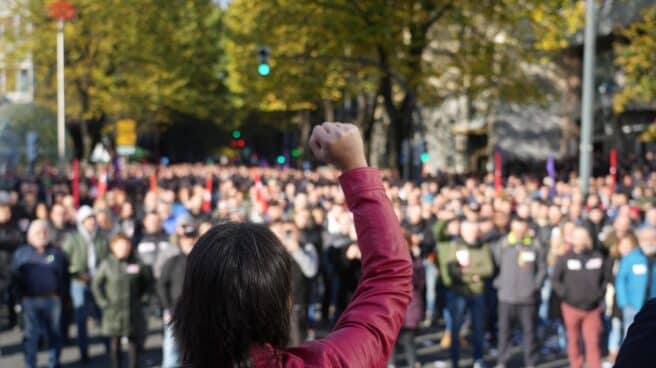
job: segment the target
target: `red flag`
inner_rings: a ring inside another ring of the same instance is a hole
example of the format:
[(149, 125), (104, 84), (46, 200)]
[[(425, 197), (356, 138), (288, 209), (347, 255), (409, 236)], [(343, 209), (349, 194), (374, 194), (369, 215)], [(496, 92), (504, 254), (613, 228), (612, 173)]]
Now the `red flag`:
[(73, 162), (72, 185), (72, 193), (74, 201), (75, 208), (79, 208), (80, 199), (79, 196), (80, 173), (79, 159), (74, 159)]
[(154, 172), (150, 175), (149, 180), (149, 188), (151, 192), (156, 192), (157, 190), (158, 185), (157, 180), (157, 173), (158, 171), (156, 166)]
[(211, 209), (212, 189), (213, 184), (212, 183), (212, 175), (208, 175), (206, 179), (205, 186), (205, 192), (203, 204), (203, 211), (206, 213), (210, 213)]
[(611, 178), (611, 189), (614, 193), (617, 180), (617, 151), (614, 147), (610, 152), (610, 166), (609, 171)]
[(495, 187), (497, 194), (501, 194), (503, 190), (502, 167), (502, 157), (500, 151), (496, 150), (495, 153), (494, 176), (495, 174)]
[(103, 167), (98, 178), (97, 187), (97, 194), (96, 198), (100, 199), (104, 198), (104, 196), (107, 190), (108, 175), (107, 168)]

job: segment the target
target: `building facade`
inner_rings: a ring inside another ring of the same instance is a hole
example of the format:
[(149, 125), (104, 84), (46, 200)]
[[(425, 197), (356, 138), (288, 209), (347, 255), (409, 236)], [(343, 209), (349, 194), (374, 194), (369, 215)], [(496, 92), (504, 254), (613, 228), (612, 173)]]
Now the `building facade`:
[(28, 54), (16, 61), (8, 61), (6, 55), (11, 51), (6, 44), (1, 41), (4, 38), (20, 38), (22, 33), (31, 31), (31, 25), (27, 23), (18, 15), (13, 10), (13, 2), (10, 0), (0, 0), (0, 104), (5, 103), (31, 103), (34, 99), (34, 68), (32, 56)]

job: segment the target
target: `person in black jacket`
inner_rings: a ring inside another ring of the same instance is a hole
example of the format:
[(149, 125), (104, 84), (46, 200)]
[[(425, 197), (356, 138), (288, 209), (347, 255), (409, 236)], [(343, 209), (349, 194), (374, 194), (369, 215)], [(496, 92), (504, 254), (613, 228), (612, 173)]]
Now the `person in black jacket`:
[(10, 266), (13, 254), (18, 247), (23, 243), (23, 236), (12, 217), (12, 211), (9, 202), (2, 201), (0, 204), (0, 303), (5, 304), (9, 312), (9, 324), (8, 328), (12, 328), (16, 325), (17, 317), (14, 308), (16, 301), (10, 287)]
[(607, 263), (600, 251), (592, 249), (593, 243), (588, 231), (585, 227), (577, 226), (572, 233), (571, 240), (573, 249), (568, 252), (557, 260), (554, 268), (552, 280), (554, 290), (562, 300), (561, 307), (567, 333), (569, 362), (572, 368), (579, 368), (583, 366), (584, 357), (580, 349), (579, 343), (582, 333), (585, 347), (585, 359), (589, 368), (601, 368), (600, 336), (602, 331), (601, 316), (601, 306), (607, 285), (610, 280)]
[(177, 255), (167, 260), (162, 269), (162, 273), (157, 281), (157, 291), (164, 310), (163, 315), (163, 320), (165, 324), (163, 347), (163, 368), (171, 368), (179, 366), (179, 352), (175, 341), (173, 337), (173, 331), (170, 324), (171, 320), (171, 311), (176, 301), (182, 293), (187, 257), (193, 248), (198, 236), (197, 228), (192, 225), (185, 225), (182, 234), (179, 239), (180, 254)]
[(641, 310), (636, 316), (633, 322), (629, 328), (628, 333), (622, 345), (614, 367), (617, 368), (631, 368), (654, 367), (654, 346), (656, 346), (656, 299), (651, 299)]

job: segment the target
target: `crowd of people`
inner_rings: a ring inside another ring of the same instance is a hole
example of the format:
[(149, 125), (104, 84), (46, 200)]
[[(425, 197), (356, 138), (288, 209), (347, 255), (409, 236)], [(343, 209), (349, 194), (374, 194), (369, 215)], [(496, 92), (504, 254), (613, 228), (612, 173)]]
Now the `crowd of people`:
[[(279, 168), (257, 168), (183, 164), (160, 167), (133, 165), (117, 168), (84, 167), (74, 191), (71, 178), (52, 170), (37, 176), (4, 176), (0, 196), (0, 287), (11, 327), (21, 322), (24, 335), (25, 366), (36, 367), (36, 354), (42, 341), (48, 341), (51, 368), (57, 366), (62, 345), (67, 343), (74, 323), (81, 362), (90, 362), (87, 323), (91, 317), (100, 322), (104, 345), (114, 367), (123, 366), (121, 347), (127, 340), (129, 367), (139, 367), (150, 317), (164, 320), (162, 367), (177, 367), (179, 355), (170, 322), (173, 305), (181, 294), (186, 260), (198, 239), (216, 224), (229, 221), (267, 224), (293, 259), (290, 346), (314, 339), (320, 326), (334, 325), (347, 307), (360, 278), (360, 251), (352, 217), (337, 179), (339, 173), (330, 167), (307, 171)], [(500, 189), (492, 176), (425, 178), (419, 182), (402, 181), (389, 172), (383, 172), (385, 190), (402, 225), (413, 262), (413, 295), (390, 366), (417, 366), (415, 336), (420, 329), (445, 332), (438, 344), (450, 351), (452, 365), (458, 367), (463, 345), (471, 345), (475, 367), (483, 367), (486, 352), (496, 352), (498, 368), (508, 366), (513, 344), (523, 346), (523, 366), (534, 367), (542, 355), (567, 354), (571, 367), (600, 368), (603, 357), (613, 362), (630, 323), (646, 301), (656, 296), (656, 161), (649, 155), (641, 165), (617, 178), (610, 176), (593, 179), (586, 194), (580, 190), (576, 176), (543, 179), (537, 176), (509, 176)]]

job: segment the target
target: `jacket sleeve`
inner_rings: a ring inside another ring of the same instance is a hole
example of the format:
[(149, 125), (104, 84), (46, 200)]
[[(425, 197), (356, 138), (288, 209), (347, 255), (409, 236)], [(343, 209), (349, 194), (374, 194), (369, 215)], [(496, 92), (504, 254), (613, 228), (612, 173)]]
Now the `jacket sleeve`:
[(103, 309), (107, 307), (108, 303), (105, 286), (107, 277), (107, 265), (104, 261), (99, 268), (97, 273), (93, 277), (91, 285), (93, 295), (99, 307)]
[(536, 290), (540, 290), (544, 282), (547, 277), (547, 267), (546, 258), (543, 253), (542, 248), (538, 247), (536, 253), (537, 271), (535, 277), (535, 284)]
[(628, 302), (627, 289), (627, 285), (629, 273), (628, 271), (630, 267), (628, 263), (628, 259), (625, 258), (620, 261), (619, 268), (616, 278), (615, 282), (616, 296), (616, 301), (619, 308), (623, 308), (627, 306)]
[(159, 298), (163, 305), (164, 309), (170, 310), (172, 306), (172, 299), (170, 295), (170, 288), (171, 280), (170, 280), (172, 264), (173, 264), (175, 258), (171, 258), (164, 264), (160, 278), (156, 282), (156, 287)]
[(440, 275), (442, 284), (447, 287), (449, 287), (453, 284), (453, 280), (450, 273), (449, 262), (450, 261), (447, 255), (448, 247), (443, 243), (438, 243), (437, 250), (437, 258), (439, 267), (438, 268)]
[(297, 263), (303, 274), (307, 278), (312, 278), (317, 274), (319, 265), (317, 252), (315, 247), (311, 244), (306, 244), (306, 245), (291, 253), (293, 260)]
[(563, 281), (565, 270), (564, 265), (565, 261), (564, 256), (560, 256), (556, 261), (553, 272), (552, 279), (552, 287), (554, 291), (560, 298), (565, 298), (565, 292), (564, 279)]
[(385, 366), (392, 351), (411, 298), (412, 286), (412, 268), (409, 252), (404, 240), (398, 220), (387, 197), (378, 170), (367, 168), (359, 168), (347, 172), (339, 178), (349, 207), (354, 215), (355, 225), (362, 256), (362, 276), (351, 302), (340, 318), (331, 334), (327, 338), (287, 350), (303, 360), (305, 366), (376, 367)]

